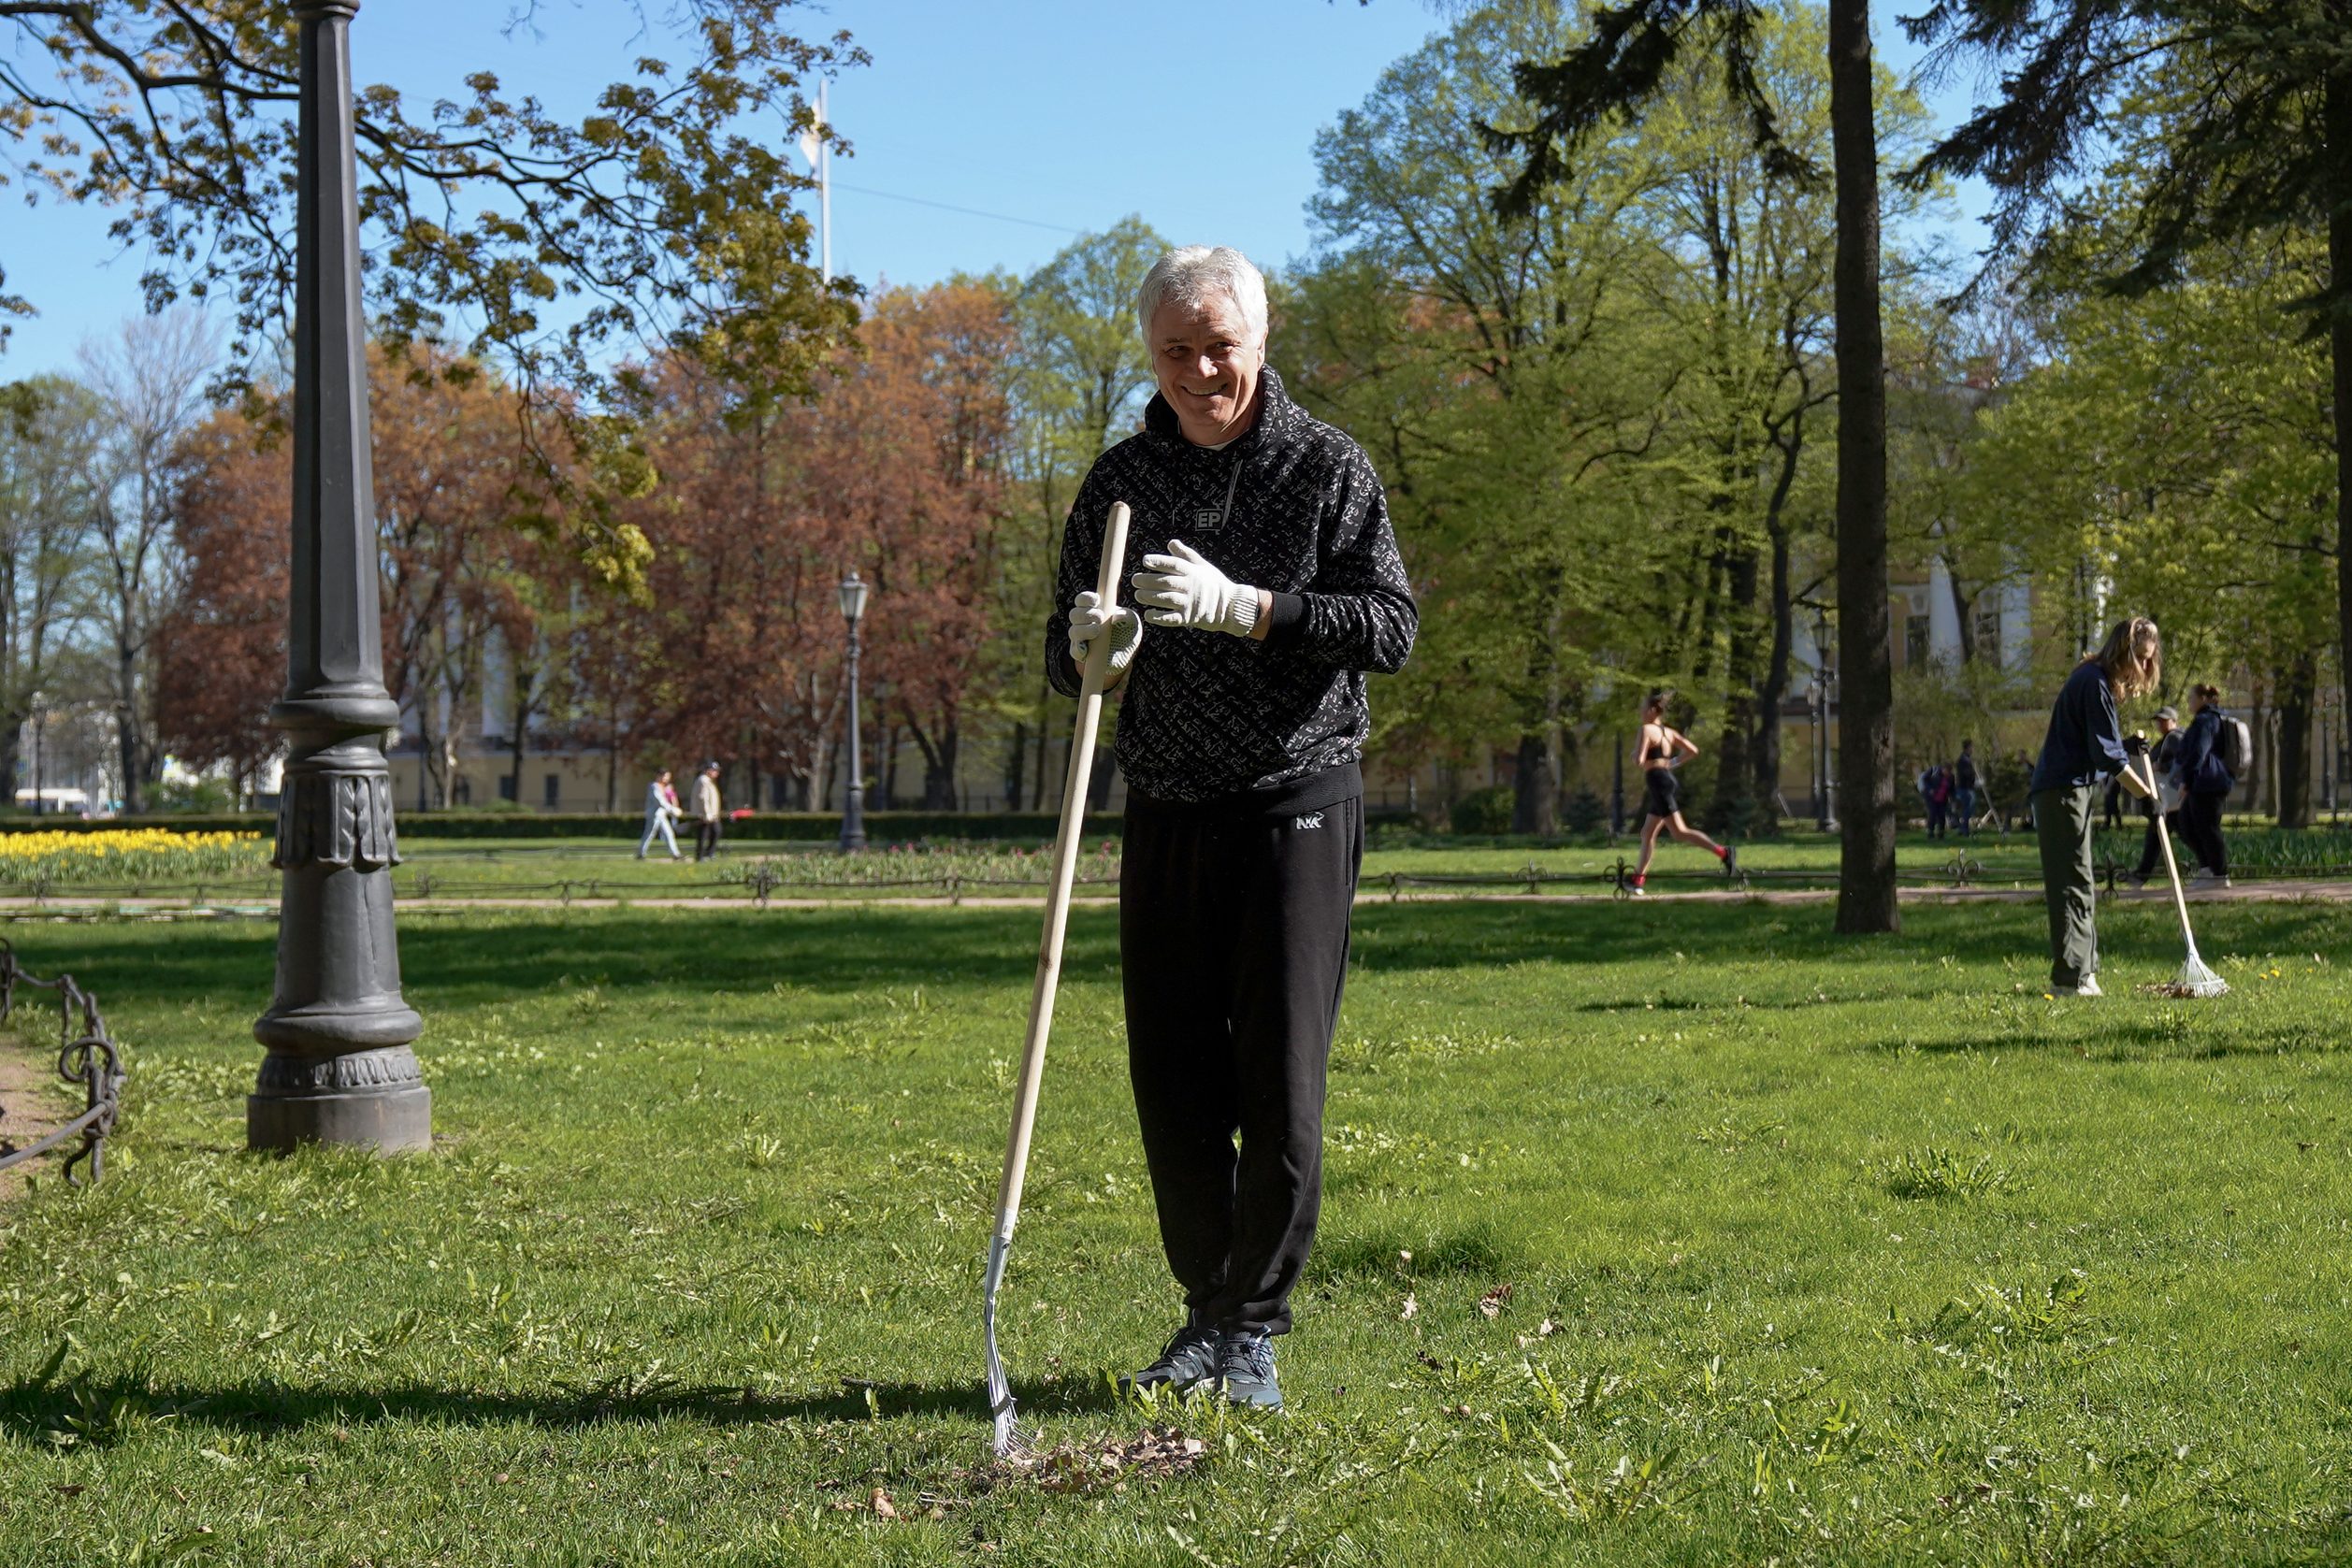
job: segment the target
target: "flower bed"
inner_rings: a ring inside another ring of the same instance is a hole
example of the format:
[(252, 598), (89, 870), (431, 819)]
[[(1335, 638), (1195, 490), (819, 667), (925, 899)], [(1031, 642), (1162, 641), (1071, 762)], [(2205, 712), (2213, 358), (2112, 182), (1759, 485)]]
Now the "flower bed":
[(181, 831), (146, 827), (79, 831), (37, 831), (0, 835), (0, 882), (18, 884), (113, 883), (261, 872), (268, 867), (269, 843), (265, 834), (250, 831)]

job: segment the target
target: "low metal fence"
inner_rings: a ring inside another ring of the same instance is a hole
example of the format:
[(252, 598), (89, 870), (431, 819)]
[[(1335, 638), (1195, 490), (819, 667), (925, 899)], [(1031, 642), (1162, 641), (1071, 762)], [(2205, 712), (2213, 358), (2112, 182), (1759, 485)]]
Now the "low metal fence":
[[(55, 1068), (61, 1078), (83, 1090), (84, 1109), (65, 1123), (22, 1146), (15, 1146), (0, 1124), (0, 1172), (20, 1166), (79, 1139), (80, 1144), (68, 1154), (61, 1170), (68, 1184), (94, 1185), (103, 1176), (104, 1146), (117, 1117), (123, 1077), (119, 1045), (111, 1039), (94, 995), (84, 991), (69, 974), (44, 980), (22, 969), (11, 943), (0, 938), (0, 1025), (12, 1020), (22, 986), (56, 992), (59, 1018), (59, 1045)], [(77, 1175), (77, 1167), (87, 1165), (86, 1177)]]

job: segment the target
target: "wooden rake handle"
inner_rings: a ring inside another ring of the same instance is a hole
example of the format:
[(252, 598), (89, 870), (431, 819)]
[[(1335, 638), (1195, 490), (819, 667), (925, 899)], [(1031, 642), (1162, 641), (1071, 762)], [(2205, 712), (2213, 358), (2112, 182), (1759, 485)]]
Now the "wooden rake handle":
[[(1106, 633), (1093, 640), (1083, 673), (1075, 727), (1066, 770), (1046, 922), (1042, 937), (1010, 1135), (998, 1200), (995, 1237), (1009, 1242), (1017, 1220), (1061, 960), (1087, 795), (1114, 639)], [(1116, 604), (1130, 520), (1130, 508), (1122, 501), (1112, 504), (1104, 530), (1096, 590), (1101, 605)]]

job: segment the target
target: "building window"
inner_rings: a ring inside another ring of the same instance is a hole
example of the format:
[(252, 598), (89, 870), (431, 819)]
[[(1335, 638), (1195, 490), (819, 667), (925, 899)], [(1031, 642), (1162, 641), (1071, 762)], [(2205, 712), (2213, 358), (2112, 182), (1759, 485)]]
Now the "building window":
[(544, 775), (543, 787), (543, 804), (545, 809), (553, 811), (558, 807), (560, 799), (560, 775), (551, 772)]
[(2002, 633), (2002, 618), (2000, 606), (1980, 604), (1975, 608), (1973, 632), (1975, 659), (1997, 668), (2003, 664)]
[(498, 779), (498, 796), (501, 800), (512, 802), (517, 799), (517, 780), (512, 772), (500, 774)]
[(1924, 611), (1912, 611), (1906, 615), (1904, 634), (1905, 666), (1912, 669), (1922, 669), (1929, 662), (1931, 617)]

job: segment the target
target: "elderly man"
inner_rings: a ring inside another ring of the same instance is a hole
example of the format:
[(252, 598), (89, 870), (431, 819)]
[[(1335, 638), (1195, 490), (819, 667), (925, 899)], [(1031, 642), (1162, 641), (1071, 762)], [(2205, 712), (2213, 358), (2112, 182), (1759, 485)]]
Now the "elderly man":
[(696, 861), (700, 862), (716, 854), (721, 833), (722, 804), (719, 787), (720, 764), (715, 760), (708, 760), (704, 765), (694, 784), (692, 794), (696, 821)]
[[(1073, 695), (1092, 640), (1109, 637), (1114, 679), (1124, 685), (1115, 752), (1128, 784), (1120, 892), (1120, 933), (1131, 1077), (1165, 1255), (1184, 1296), (1186, 1322), (1131, 1386), (1215, 1389), (1239, 1404), (1280, 1405), (1270, 1338), (1291, 1326), (1289, 1300), (1308, 1254), (1319, 1213), (1325, 1073), (1344, 978), (1363, 841), (1361, 751), (1369, 730), (1364, 672), (1399, 669), (1412, 648), (1418, 617), (1373, 466), (1353, 440), (1300, 410), (1264, 362), (1268, 321), (1263, 278), (1237, 251), (1188, 246), (1162, 257), (1143, 281), (1136, 308), (1158, 383), (1141, 431), (1096, 460), (1068, 521), (1046, 654), (1053, 684)], [(1093, 593), (1108, 506), (1131, 505), (1130, 592), (1107, 607)]]

